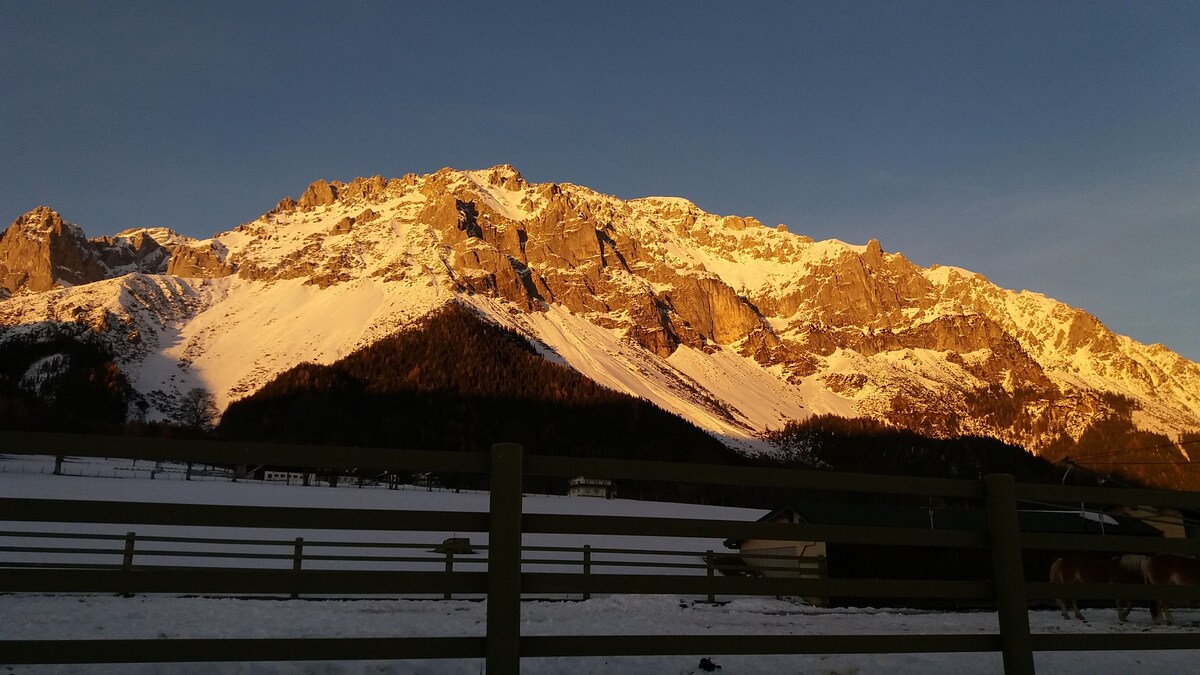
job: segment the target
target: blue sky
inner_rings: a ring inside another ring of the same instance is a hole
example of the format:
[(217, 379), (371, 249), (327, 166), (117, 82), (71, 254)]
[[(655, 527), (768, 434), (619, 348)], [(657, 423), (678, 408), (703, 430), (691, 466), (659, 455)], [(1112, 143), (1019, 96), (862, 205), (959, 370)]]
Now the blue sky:
[(1076, 2), (518, 3), (6, 2), (0, 37), (0, 221), (47, 203), (95, 237), (133, 226), (164, 225), (203, 237), (252, 219), (314, 180), (514, 164), (529, 180), (574, 182), (623, 197), (682, 195), (712, 213), (749, 215), (819, 239), (832, 237), (860, 245), (873, 237), (921, 265), (950, 264), (980, 272), (1006, 288), (1035, 290), (1091, 312), (1117, 332), (1200, 357), (1200, 39), (1200, 2)]

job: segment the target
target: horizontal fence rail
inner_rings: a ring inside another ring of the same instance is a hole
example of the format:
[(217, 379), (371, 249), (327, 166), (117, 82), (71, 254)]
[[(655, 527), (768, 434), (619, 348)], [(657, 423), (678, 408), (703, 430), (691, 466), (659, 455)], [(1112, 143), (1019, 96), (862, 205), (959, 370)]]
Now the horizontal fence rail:
[(481, 637), (422, 637), (416, 638), (389, 637), (385, 638), (351, 638), (189, 639), (43, 640), (0, 641), (0, 662), (16, 664), (55, 664), (129, 663), (131, 655), (136, 654), (138, 663), (226, 662), (271, 660), (268, 655), (282, 655), (274, 660), (301, 661), (479, 658), (484, 656), (486, 639)]
[[(219, 640), (0, 641), (0, 663), (118, 663), (136, 652), (139, 661), (293, 660), (485, 658), (489, 673), (519, 672), (521, 657), (689, 654), (752, 654), (953, 652), (1002, 652), (1007, 673), (1032, 672), (1033, 650), (1200, 649), (1200, 634), (1032, 635), (1028, 623), (1028, 600), (1147, 600), (1148, 587), (1138, 584), (1054, 584), (1022, 572), (1022, 556), (1077, 552), (1101, 557), (1129, 553), (1200, 554), (1197, 540), (1095, 533), (1043, 532), (1020, 529), (1017, 500), (1077, 506), (1084, 513), (1104, 505), (1200, 508), (1200, 494), (1014, 484), (1009, 476), (990, 476), (984, 481), (917, 479), (807, 471), (523, 455), (518, 446), (500, 444), (490, 454), (141, 439), (0, 431), (3, 454), (119, 458), (230, 467), (262, 466), (382, 475), (392, 472), (483, 473), (491, 476), (490, 511), (448, 513), (383, 509), (339, 509), (0, 498), (0, 592), (229, 594), (299, 596), (362, 595), (487, 597), (487, 635), (483, 638), (379, 638)], [(524, 598), (565, 595), (585, 599), (596, 593), (667, 594), (708, 598), (763, 595), (817, 598), (926, 599), (998, 607), (1001, 631), (992, 635), (521, 636), (519, 602)], [(956, 527), (894, 527), (871, 523), (838, 524), (522, 513), (522, 476), (593, 477), (927, 497), (978, 504), (980, 518)], [(828, 557), (728, 551), (528, 545), (522, 535), (557, 535), (823, 542), (828, 545), (965, 552), (991, 562), (986, 572), (973, 579), (875, 579), (830, 577), (838, 570)], [(402, 532), (478, 533), (488, 541), (459, 551), (431, 542), (385, 541)], [(279, 537), (186, 536), (190, 527), (270, 530), (285, 533)], [(1195, 586), (1154, 587), (1153, 597), (1174, 602), (1200, 599)], [(38, 525), (109, 527), (113, 532), (49, 532)], [(170, 528), (171, 534), (137, 533), (142, 527)]]

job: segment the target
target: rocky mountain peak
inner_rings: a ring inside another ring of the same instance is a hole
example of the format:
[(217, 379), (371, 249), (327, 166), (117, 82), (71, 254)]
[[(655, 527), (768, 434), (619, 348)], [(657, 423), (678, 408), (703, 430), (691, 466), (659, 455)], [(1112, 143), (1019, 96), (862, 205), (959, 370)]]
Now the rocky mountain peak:
[(309, 211), (322, 207), (336, 205), (375, 204), (397, 195), (414, 184), (412, 175), (397, 179), (387, 179), (380, 175), (369, 177), (358, 177), (349, 182), (317, 180), (310, 184), (301, 195), (298, 202), (287, 196), (270, 213), (284, 213), (296, 210)]
[[(203, 376), (223, 401), (250, 393), (273, 375), (301, 361), (331, 361), (450, 301), (466, 302), (496, 321), (533, 337), (549, 357), (561, 359), (600, 382), (652, 400), (721, 436), (750, 444), (759, 432), (817, 412), (869, 417), (935, 435), (984, 434), (1037, 449), (1114, 414), (1113, 396), (1134, 399), (1142, 427), (1170, 435), (1200, 427), (1200, 366), (1160, 347), (1147, 347), (1110, 332), (1093, 316), (1037, 294), (1000, 289), (982, 276), (953, 267), (921, 268), (873, 239), (862, 245), (816, 240), (747, 216), (709, 214), (682, 197), (652, 197), (624, 200), (569, 183), (530, 183), (509, 164), (478, 170), (312, 182), (297, 201), (287, 197), (261, 218), (204, 241), (176, 239), (152, 229), (89, 242), (49, 210), (26, 213), (0, 240), (0, 294), (10, 317), (75, 316), (56, 299), (31, 299), (37, 290), (135, 271), (169, 275), (127, 286), (120, 300), (93, 300), (79, 315), (105, 314), (125, 302), (165, 308), (137, 327), (143, 359), (156, 332), (170, 324), (182, 380)], [(48, 274), (57, 269), (81, 270), (74, 281)], [(128, 317), (107, 324), (134, 323), (139, 310), (126, 307)], [(225, 276), (227, 283), (206, 285), (202, 279)], [(170, 259), (151, 269), (161, 249)], [(63, 247), (76, 251), (74, 260), (58, 253)]]
[(318, 180), (311, 183), (308, 187), (302, 194), (297, 204), (297, 208), (301, 210), (311, 210), (320, 206), (325, 206), (333, 204), (337, 196), (337, 186), (324, 180)]
[(277, 213), (288, 213), (296, 210), (298, 203), (289, 195), (280, 200), (274, 209), (268, 212), (267, 215), (273, 215)]
[(862, 253), (862, 259), (865, 264), (873, 268), (878, 268), (883, 267), (884, 263), (883, 252), (880, 242), (876, 239), (870, 239), (866, 246), (866, 250)]
[(0, 285), (12, 293), (24, 290), (35, 292), (44, 291), (57, 286), (87, 283), (104, 277), (105, 267), (79, 227), (64, 221), (57, 212), (46, 206), (40, 206), (16, 219), (0, 238)]
[(520, 172), (511, 165), (507, 164), (501, 164), (485, 170), (486, 179), (489, 185), (503, 188), (509, 191), (516, 191), (524, 189), (528, 185), (520, 173)]
[(10, 225), (10, 229), (16, 228), (26, 232), (48, 232), (62, 229), (67, 225), (60, 215), (49, 206), (41, 205), (20, 216)]

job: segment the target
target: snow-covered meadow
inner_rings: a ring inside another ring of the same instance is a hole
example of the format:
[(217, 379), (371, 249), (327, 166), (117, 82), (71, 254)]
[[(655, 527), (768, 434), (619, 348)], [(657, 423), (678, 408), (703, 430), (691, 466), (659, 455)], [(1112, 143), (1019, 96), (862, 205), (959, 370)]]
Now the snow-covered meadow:
[[(487, 604), (473, 600), (362, 599), (280, 600), (162, 596), (0, 594), (0, 639), (251, 638), (483, 636)], [(589, 600), (523, 602), (521, 634), (533, 636), (601, 634), (661, 635), (742, 635), (991, 634), (998, 631), (995, 613), (926, 611), (883, 608), (816, 608), (788, 598), (720, 597), (717, 605), (698, 597), (600, 595)], [(343, 487), (315, 487), (217, 479), (185, 481), (169, 467), (150, 478), (150, 465), (117, 461), (69, 462), (64, 476), (52, 476), (53, 459), (0, 457), (0, 496), (11, 497), (454, 511), (486, 511), (487, 494)], [(702, 656), (721, 666), (720, 673), (910, 673), (919, 675), (1003, 672), (1000, 654), (804, 655), (797, 656), (696, 654), (647, 657), (543, 658), (523, 659), (523, 673), (696, 673)], [(59, 666), (0, 665), (1, 672), (24, 673), (366, 673), (482, 673), (479, 659), (421, 661), (261, 662)], [(1198, 651), (1037, 653), (1037, 670), (1046, 673), (1178, 673), (1194, 671), (1200, 655)], [(754, 520), (762, 511), (614, 500), (526, 496), (524, 506), (528, 512), (636, 515)], [(1150, 631), (1195, 633), (1200, 645), (1200, 611), (1178, 610), (1176, 627), (1152, 627), (1145, 609), (1135, 611), (1129, 624), (1119, 624), (1112, 610), (1090, 610), (1088, 622), (1064, 621), (1055, 610), (1031, 610), (1030, 621), (1034, 633), (1080, 632), (1127, 633)], [(722, 549), (720, 541), (697, 539), (646, 542), (627, 537), (548, 537), (525, 540), (525, 544), (659, 549), (693, 552)], [(50, 524), (3, 522), (3, 530), (51, 530)], [(295, 531), (254, 531), (237, 536), (263, 538), (295, 536)], [(126, 526), (87, 526), (90, 532), (124, 533)], [(439, 541), (451, 533), (411, 533), (422, 541)], [(485, 534), (469, 533), (473, 543), (487, 543)], [(139, 535), (167, 530), (138, 526)], [(315, 539), (343, 533), (303, 533)], [(17, 554), (0, 552), (0, 563)]]

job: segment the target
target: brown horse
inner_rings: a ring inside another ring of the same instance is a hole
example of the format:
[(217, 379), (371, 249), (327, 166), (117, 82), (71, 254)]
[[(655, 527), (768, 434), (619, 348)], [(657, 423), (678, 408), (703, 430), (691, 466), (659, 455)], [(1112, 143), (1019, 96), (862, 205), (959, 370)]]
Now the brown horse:
[[(1127, 584), (1144, 584), (1144, 567), (1148, 558), (1146, 555), (1128, 554), (1111, 559), (1114, 565), (1109, 581), (1110, 583)], [(1123, 600), (1117, 599), (1118, 620), (1122, 622), (1126, 621), (1131, 611), (1133, 601), (1128, 599)]]
[[(1127, 555), (1107, 559), (1078, 556), (1069, 556), (1056, 559), (1051, 567), (1049, 577), (1050, 583), (1076, 583), (1093, 584), (1116, 583), (1142, 583), (1144, 574), (1144, 556)], [(1118, 599), (1117, 604), (1118, 621), (1126, 621), (1132, 607), (1132, 601)], [(1059, 598), (1057, 602), (1063, 618), (1070, 619), (1067, 609), (1067, 600)], [(1086, 620), (1080, 611), (1076, 600), (1071, 598), (1070, 603), (1076, 619)]]
[[(1166, 554), (1149, 557), (1144, 563), (1142, 567), (1145, 582), (1154, 585), (1193, 585), (1200, 584), (1200, 560), (1182, 556)], [(1153, 622), (1157, 626), (1165, 621), (1167, 625), (1173, 625), (1173, 618), (1168, 600), (1164, 598), (1155, 598), (1152, 607)]]

